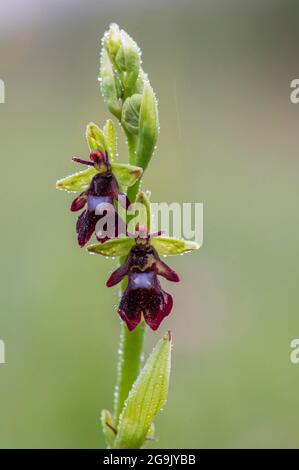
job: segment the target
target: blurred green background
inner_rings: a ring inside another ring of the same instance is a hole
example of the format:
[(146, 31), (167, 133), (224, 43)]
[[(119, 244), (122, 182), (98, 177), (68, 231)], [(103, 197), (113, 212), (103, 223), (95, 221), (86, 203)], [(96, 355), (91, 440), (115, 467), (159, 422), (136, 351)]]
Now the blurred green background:
[[(174, 331), (173, 366), (168, 404), (156, 422), (158, 440), (153, 447), (183, 448), (244, 447), (299, 447), (299, 366), (290, 364), (290, 340), (299, 336), (298, 241), (298, 129), (299, 107), (290, 103), (290, 80), (299, 77), (299, 4), (293, 1), (164, 0), (140, 1), (9, 0), (0, 6), (0, 76), (6, 83), (6, 103), (0, 106), (1, 190), (1, 255), (0, 336), (6, 343), (6, 365), (0, 365), (0, 447), (104, 447), (98, 416), (102, 408), (111, 409), (116, 372), (119, 320), (116, 313), (117, 289), (106, 290), (104, 283), (116, 262), (89, 256), (75, 244), (75, 216), (68, 211), (72, 196), (55, 190), (55, 180), (75, 170), (70, 156), (88, 154), (83, 132), (90, 119), (102, 124), (109, 115), (100, 96), (97, 81), (100, 38), (110, 22), (117, 22), (134, 37), (143, 50), (144, 67), (159, 98), (161, 129), (157, 150), (144, 180), (144, 189), (151, 189), (153, 201), (204, 201), (204, 244), (199, 253), (168, 260), (181, 276), (181, 284), (166, 287), (175, 296), (175, 308), (157, 333), (147, 332), (146, 354), (167, 329)], [(122, 159), (127, 159), (122, 141)]]

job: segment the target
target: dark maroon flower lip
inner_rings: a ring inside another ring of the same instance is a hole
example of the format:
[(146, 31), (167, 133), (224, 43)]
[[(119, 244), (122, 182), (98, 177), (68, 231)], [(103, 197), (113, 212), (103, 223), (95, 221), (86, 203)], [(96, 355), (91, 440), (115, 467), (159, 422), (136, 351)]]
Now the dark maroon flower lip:
[(94, 151), (90, 153), (90, 161), (83, 160), (78, 157), (74, 157), (73, 161), (86, 165), (93, 166), (99, 171), (92, 179), (89, 187), (74, 200), (71, 205), (70, 210), (74, 212), (82, 209), (87, 205), (86, 209), (79, 215), (76, 226), (78, 243), (80, 247), (85, 246), (95, 232), (97, 224), (108, 212), (101, 213), (101, 205), (109, 204), (114, 218), (114, 225), (113, 230), (109, 230), (107, 234), (96, 234), (98, 242), (103, 242), (116, 237), (122, 233), (127, 233), (123, 222), (114, 207), (114, 201), (118, 200), (122, 201), (125, 206), (129, 206), (129, 202), (124, 194), (120, 191), (118, 183), (111, 170), (111, 166), (109, 162), (107, 153), (99, 151)]
[(157, 276), (159, 275), (174, 283), (179, 281), (179, 276), (165, 263), (160, 258), (157, 252), (150, 244), (150, 235), (143, 231), (143, 235), (137, 237), (135, 246), (130, 251), (124, 263), (115, 271), (111, 275), (106, 283), (107, 287), (111, 287), (117, 284), (126, 276), (128, 276), (128, 284), (123, 294), (119, 305), (118, 312), (122, 320), (126, 322), (127, 326), (130, 331), (134, 330), (140, 322), (143, 315), (145, 321), (153, 331), (157, 329), (165, 317), (171, 313), (173, 302), (172, 296), (163, 290)]

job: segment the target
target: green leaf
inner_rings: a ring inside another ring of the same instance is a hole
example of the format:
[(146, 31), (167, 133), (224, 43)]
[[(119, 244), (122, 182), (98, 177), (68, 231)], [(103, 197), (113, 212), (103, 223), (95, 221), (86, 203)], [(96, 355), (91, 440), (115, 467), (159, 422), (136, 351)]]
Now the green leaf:
[(158, 130), (159, 126), (158, 119), (158, 113), (157, 102), (153, 91), (149, 83), (145, 81), (140, 110), (139, 121), (139, 127), (137, 151), (137, 158), (136, 163), (144, 169), (146, 168), (154, 151), (158, 135)]
[(201, 247), (197, 243), (190, 241), (183, 240), (167, 237), (154, 237), (150, 239), (152, 245), (161, 255), (175, 255), (190, 251), (199, 249)]
[(145, 365), (134, 384), (125, 403), (120, 417), (117, 436), (113, 447), (122, 449), (127, 448), (140, 448), (144, 443), (154, 419), (165, 403), (167, 399), (169, 384), (171, 353), (171, 336), (169, 331), (158, 343), (149, 357)]
[(111, 414), (108, 410), (102, 410), (101, 415), (101, 422), (104, 435), (107, 447), (108, 448), (113, 448), (114, 443), (116, 435), (116, 432)]
[(134, 239), (127, 237), (119, 238), (109, 240), (104, 243), (97, 244), (88, 246), (87, 249), (90, 253), (99, 254), (105, 256), (113, 257), (120, 256), (126, 256), (134, 244)]
[(90, 168), (66, 177), (57, 181), (56, 186), (57, 189), (69, 191), (74, 192), (81, 192), (86, 190), (89, 186), (92, 179), (98, 172), (95, 168), (91, 167)]
[(104, 135), (102, 131), (95, 123), (91, 122), (87, 125), (86, 132), (86, 136), (87, 142), (89, 146), (90, 151), (97, 150), (99, 150), (104, 153), (105, 151), (105, 139)]
[(110, 163), (114, 162), (116, 160), (117, 152), (117, 146), (115, 128), (113, 121), (110, 119), (108, 119), (103, 129), (103, 132), (106, 150), (108, 151), (108, 155)]
[(119, 100), (118, 91), (118, 86), (116, 82), (117, 79), (114, 74), (113, 67), (106, 49), (102, 48), (101, 61), (100, 72), (101, 92), (103, 97), (109, 109), (119, 120), (121, 116), (121, 110), (122, 106)]
[(132, 134), (137, 135), (139, 131), (139, 116), (142, 98), (142, 95), (138, 94), (135, 94), (128, 98), (127, 98), (123, 105), (121, 121), (126, 130)]
[(142, 168), (133, 165), (127, 164), (116, 163), (112, 163), (112, 170), (118, 182), (121, 186), (129, 187), (133, 185), (142, 175), (143, 171)]

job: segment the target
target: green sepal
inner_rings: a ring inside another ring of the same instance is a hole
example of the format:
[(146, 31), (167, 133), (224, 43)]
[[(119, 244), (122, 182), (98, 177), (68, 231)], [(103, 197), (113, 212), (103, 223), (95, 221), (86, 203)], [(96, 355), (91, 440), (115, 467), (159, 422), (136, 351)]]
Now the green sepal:
[(57, 181), (56, 186), (57, 189), (64, 190), (72, 192), (82, 192), (88, 189), (92, 179), (98, 172), (93, 166), (87, 169), (76, 173), (61, 179)]
[(101, 415), (101, 422), (106, 444), (108, 449), (113, 448), (116, 435), (116, 431), (111, 414), (108, 410), (102, 410)]
[(115, 162), (111, 164), (113, 174), (114, 174), (119, 184), (123, 187), (129, 187), (133, 185), (142, 175), (143, 171), (141, 167), (136, 166), (128, 164), (116, 163)]
[(116, 161), (117, 155), (117, 147), (116, 136), (115, 127), (113, 121), (110, 119), (108, 119), (103, 129), (103, 134), (105, 145), (106, 150), (107, 150), (110, 163), (112, 163)]
[(126, 256), (135, 243), (133, 238), (125, 237), (120, 237), (115, 239), (109, 240), (104, 243), (101, 243), (88, 246), (87, 249), (90, 253), (99, 254), (105, 256), (113, 257), (122, 256)]
[(188, 241), (181, 239), (172, 238), (168, 237), (152, 237), (151, 242), (152, 246), (162, 255), (176, 255), (195, 250), (199, 249), (200, 247), (196, 242)]
[(171, 353), (171, 349), (172, 345), (170, 331), (158, 343), (152, 352), (137, 379), (131, 389), (120, 416), (117, 436), (114, 443), (114, 448), (127, 449), (137, 449), (143, 446), (154, 419), (158, 413), (163, 407), (167, 399), (169, 384)]
[(104, 153), (106, 149), (105, 146), (105, 139), (104, 135), (102, 131), (95, 123), (91, 122), (87, 125), (86, 132), (86, 138), (90, 151), (99, 150)]

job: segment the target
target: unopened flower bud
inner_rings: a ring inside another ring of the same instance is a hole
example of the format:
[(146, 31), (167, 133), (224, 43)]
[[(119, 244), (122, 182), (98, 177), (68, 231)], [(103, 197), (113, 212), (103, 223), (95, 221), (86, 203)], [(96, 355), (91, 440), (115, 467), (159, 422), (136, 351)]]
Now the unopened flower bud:
[(123, 83), (125, 90), (126, 96), (129, 96), (132, 92), (135, 84), (137, 80), (139, 74), (140, 62), (140, 53), (139, 49), (137, 45), (133, 40), (125, 31), (121, 30), (120, 34), (121, 42), (121, 46), (119, 48), (115, 57), (115, 62), (118, 69), (121, 73), (121, 79)]
[(100, 74), (101, 92), (104, 99), (111, 113), (115, 115), (120, 120), (122, 105), (120, 99), (120, 84), (118, 83), (118, 79), (113, 70), (113, 67), (106, 49), (102, 49), (101, 59)]
[(127, 131), (134, 135), (138, 135), (139, 131), (139, 118), (140, 110), (142, 99), (142, 95), (138, 94), (135, 94), (128, 98), (127, 98), (123, 105), (122, 112), (121, 120), (122, 124)]
[(115, 23), (112, 23), (109, 28), (109, 30), (105, 33), (104, 38), (104, 46), (110, 56), (110, 57), (114, 59), (121, 45), (121, 39), (119, 26)]

